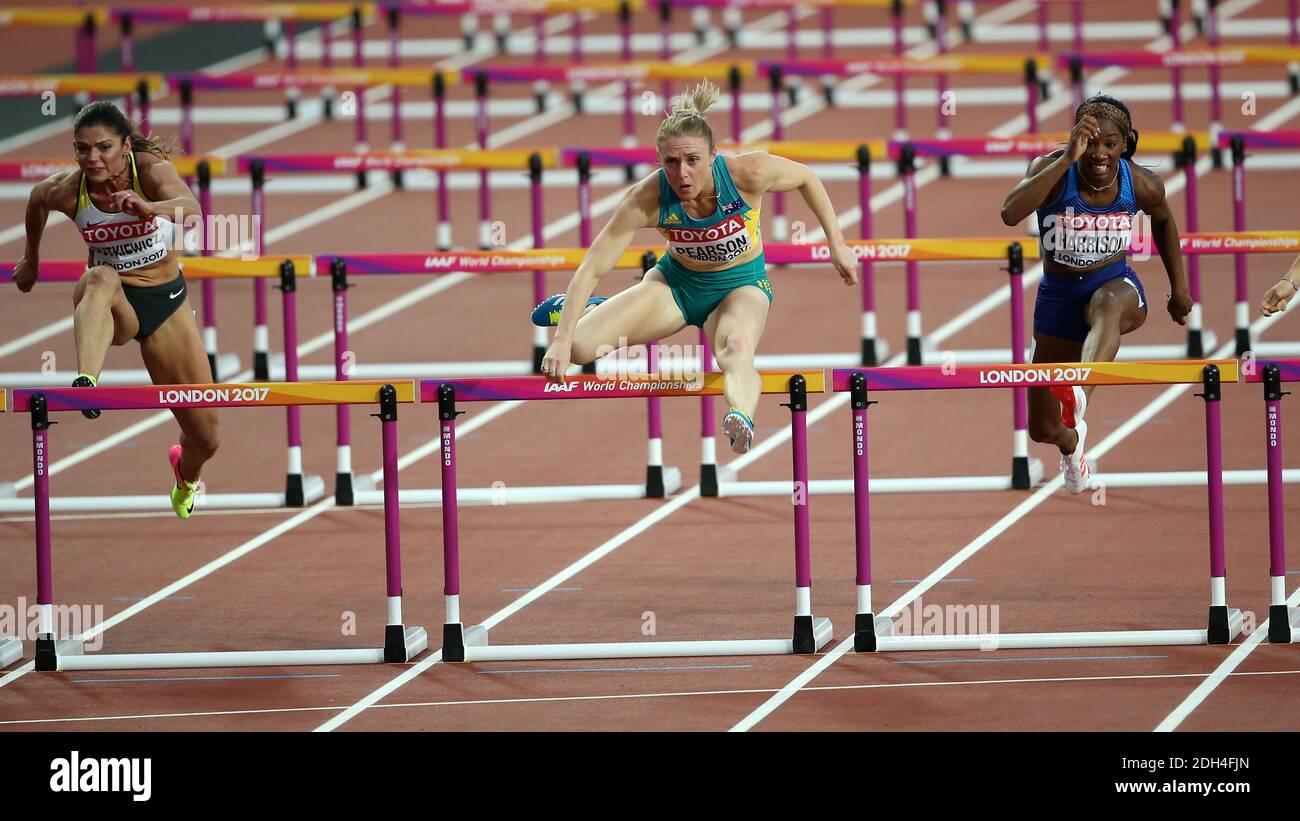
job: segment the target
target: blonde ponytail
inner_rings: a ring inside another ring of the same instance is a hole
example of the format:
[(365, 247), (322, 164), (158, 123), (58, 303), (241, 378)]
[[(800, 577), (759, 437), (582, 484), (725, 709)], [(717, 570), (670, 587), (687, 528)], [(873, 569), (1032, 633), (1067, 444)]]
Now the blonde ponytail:
[(704, 115), (721, 97), (721, 90), (714, 84), (706, 80), (683, 94), (677, 95), (672, 98), (667, 116), (659, 128), (656, 138), (656, 146), (667, 140), (680, 137), (700, 137), (707, 141), (710, 151), (714, 150), (713, 133)]

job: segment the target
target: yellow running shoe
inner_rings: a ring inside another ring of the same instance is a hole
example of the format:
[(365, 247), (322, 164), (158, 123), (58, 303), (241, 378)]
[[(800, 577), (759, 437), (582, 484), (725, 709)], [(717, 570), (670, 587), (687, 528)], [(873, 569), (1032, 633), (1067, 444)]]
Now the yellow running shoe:
[(173, 470), (175, 478), (175, 483), (171, 491), (170, 498), (173, 509), (179, 518), (188, 519), (192, 514), (199, 483), (186, 481), (180, 473), (179, 465), (182, 453), (181, 445), (173, 445), (169, 450), (168, 458)]

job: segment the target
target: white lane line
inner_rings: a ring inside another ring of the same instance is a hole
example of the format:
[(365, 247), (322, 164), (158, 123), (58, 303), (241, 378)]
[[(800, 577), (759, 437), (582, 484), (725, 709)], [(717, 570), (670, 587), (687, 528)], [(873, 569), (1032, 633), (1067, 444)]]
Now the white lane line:
[[(776, 692), (775, 688), (732, 689), (558, 696), (516, 697), (512, 698), (408, 702), (399, 702), (375, 705), (372, 709), (412, 709), (536, 703), (617, 701), (621, 700), (770, 694)], [(882, 690), (942, 687), (983, 686), (1096, 682), (1112, 682), (1192, 679), (1205, 677), (1205, 673), (1052, 677), (958, 681), (930, 681), (818, 686), (807, 688), (807, 692), (828, 692), (862, 690)], [(301, 707), (252, 709), (45, 718), (0, 721), (0, 725), (72, 724), (105, 721), (133, 721), (177, 718), (182, 719), (213, 717), (335, 712), (347, 709), (339, 706)], [(1240, 672), (1231, 675), (1238, 677), (1300, 675), (1300, 670)]]
[[(968, 559), (1048, 499), (1064, 484), (1059, 474), (943, 563), (920, 583), (909, 590), (877, 615), (891, 618), (955, 570)], [(849, 636), (732, 728), (736, 732), (748, 731), (782, 705), (849, 651), (853, 645), (853, 636)], [(1090, 454), (1099, 459), (1192, 387), (1188, 385), (1178, 385), (1169, 388), (1102, 441)], [(1253, 324), (1251, 334), (1258, 334), (1276, 321), (1281, 313)], [(1235, 344), (1230, 342), (1212, 354), (1211, 358), (1231, 356)], [(1256, 643), (1266, 630), (1261, 627), (1251, 637)], [(1098, 476), (1104, 482), (1104, 472)]]
[[(700, 486), (696, 485), (669, 500), (635, 523), (483, 621), (482, 626), (490, 629), (580, 572), (669, 516), (699, 496)], [(330, 732), (342, 726), (365, 710), (375, 706), (384, 698), (411, 681), (442, 660), (442, 654), (439, 650), (405, 670), (401, 674), (365, 696), (317, 728), (314, 732)]]

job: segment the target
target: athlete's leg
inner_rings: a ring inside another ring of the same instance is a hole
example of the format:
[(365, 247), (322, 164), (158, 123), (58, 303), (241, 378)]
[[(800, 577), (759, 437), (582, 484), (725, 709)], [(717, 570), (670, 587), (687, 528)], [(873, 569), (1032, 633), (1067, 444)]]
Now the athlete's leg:
[(88, 269), (78, 281), (74, 289), (74, 336), (77, 353), (78, 371), (98, 379), (109, 347), (124, 345), (139, 333), (139, 323), (135, 311), (127, 300), (118, 274), (111, 267), (100, 265)]
[[(1125, 276), (1108, 281), (1094, 292), (1086, 309), (1086, 315), (1090, 330), (1082, 345), (1079, 361), (1092, 362), (1113, 361), (1118, 353), (1121, 335), (1137, 329), (1145, 322), (1146, 311), (1136, 285)], [(1090, 399), (1095, 386), (1088, 385), (1083, 388)]]
[(753, 419), (761, 393), (761, 381), (755, 366), (756, 348), (763, 334), (771, 301), (758, 287), (747, 285), (731, 291), (705, 321), (705, 330), (720, 368), (725, 376), (724, 391), (729, 404)]
[(671, 336), (686, 326), (686, 322), (661, 272), (652, 268), (638, 284), (620, 292), (598, 306), (588, 309), (577, 323), (571, 350), (571, 361), (576, 364), (585, 364), (624, 345), (633, 346)]
[[(1068, 455), (1074, 452), (1078, 441), (1078, 436), (1075, 430), (1065, 425), (1062, 420), (1060, 402), (1046, 387), (1031, 387), (1027, 389), (1028, 421), (1028, 433), (1035, 442), (1051, 444), (1057, 446), (1062, 454)], [(1081, 361), (1082, 343), (1071, 340), (1035, 332), (1033, 363), (1052, 363)]]
[[(212, 379), (206, 352), (187, 296), (182, 305), (152, 334), (141, 342), (142, 357), (154, 384), (204, 384)], [(203, 465), (214, 455), (220, 443), (216, 409), (210, 408), (173, 409), (181, 431), (180, 442), (182, 449), (180, 471), (183, 478), (191, 482), (198, 482)]]

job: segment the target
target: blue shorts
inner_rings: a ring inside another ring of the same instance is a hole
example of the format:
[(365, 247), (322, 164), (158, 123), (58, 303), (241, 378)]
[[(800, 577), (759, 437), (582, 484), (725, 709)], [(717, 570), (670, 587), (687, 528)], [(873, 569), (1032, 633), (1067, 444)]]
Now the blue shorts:
[(1036, 333), (1082, 342), (1086, 339), (1090, 329), (1086, 315), (1087, 307), (1094, 293), (1107, 282), (1121, 277), (1135, 288), (1139, 297), (1139, 304), (1145, 313), (1147, 309), (1144, 288), (1136, 273), (1127, 264), (1127, 260), (1123, 258), (1096, 271), (1079, 276), (1044, 274), (1039, 284), (1035, 306), (1033, 328)]

